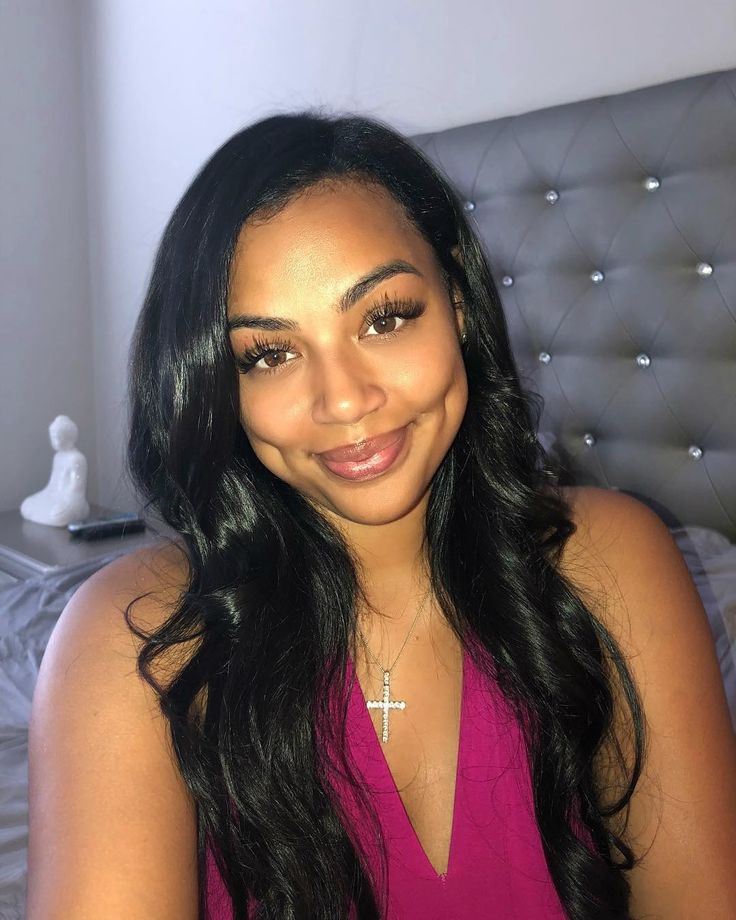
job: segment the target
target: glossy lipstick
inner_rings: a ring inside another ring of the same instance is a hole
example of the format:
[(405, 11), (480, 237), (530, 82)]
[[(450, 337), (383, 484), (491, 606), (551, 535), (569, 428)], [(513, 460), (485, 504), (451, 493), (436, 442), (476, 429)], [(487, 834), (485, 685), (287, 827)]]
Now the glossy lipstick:
[(328, 470), (344, 479), (352, 481), (361, 481), (374, 478), (386, 471), (392, 466), (401, 453), (408, 436), (408, 428), (406, 426), (368, 441), (324, 452), (317, 455), (322, 463)]

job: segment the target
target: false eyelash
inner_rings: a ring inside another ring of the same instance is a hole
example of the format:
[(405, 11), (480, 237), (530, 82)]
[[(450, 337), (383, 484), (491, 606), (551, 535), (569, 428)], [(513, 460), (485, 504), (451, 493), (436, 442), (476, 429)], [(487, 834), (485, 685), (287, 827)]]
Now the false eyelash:
[[(426, 308), (423, 303), (412, 298), (392, 298), (388, 295), (385, 295), (384, 301), (380, 304), (369, 310), (364, 319), (370, 327), (378, 320), (395, 316), (407, 320), (416, 319), (424, 313)], [(390, 338), (400, 334), (402, 327), (398, 330), (384, 333), (380, 338)]]
[[(240, 371), (245, 374), (249, 372), (258, 361), (264, 356), (273, 352), (288, 351), (293, 349), (292, 343), (282, 339), (267, 342), (255, 336), (253, 340), (254, 344), (252, 348), (242, 351), (236, 358), (236, 363)], [(271, 367), (267, 372), (276, 369)]]
[[(392, 298), (385, 294), (385, 301), (367, 312), (364, 320), (370, 326), (380, 319), (384, 319), (394, 316), (408, 320), (414, 319), (422, 315), (426, 309), (425, 304), (412, 298)], [(235, 359), (239, 370), (246, 375), (261, 358), (270, 353), (293, 350), (293, 344), (287, 340), (279, 339), (267, 341), (254, 336), (252, 347), (240, 353)], [(388, 338), (399, 334), (401, 330), (396, 330), (382, 334), (379, 338)], [(272, 368), (263, 369), (262, 373), (271, 373), (279, 370), (279, 365)]]

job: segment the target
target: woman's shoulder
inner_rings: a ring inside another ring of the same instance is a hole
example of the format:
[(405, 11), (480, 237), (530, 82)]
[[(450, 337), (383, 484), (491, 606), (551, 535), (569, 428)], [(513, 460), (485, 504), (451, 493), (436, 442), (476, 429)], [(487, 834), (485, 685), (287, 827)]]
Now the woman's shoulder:
[[(142, 640), (131, 631), (123, 613), (139, 595), (143, 598), (134, 610), (135, 625), (147, 631), (158, 628), (174, 609), (186, 583), (184, 560), (172, 545), (135, 551), (109, 563), (80, 585), (68, 601), (53, 630), (43, 656), (34, 695), (29, 730), (29, 919), (53, 915), (80, 916), (186, 918), (196, 916), (196, 815), (193, 800), (181, 777), (168, 724), (161, 711), (158, 696), (137, 670)], [(157, 680), (168, 677), (171, 659), (150, 668)], [(131, 886), (131, 876), (143, 882)]]
[(637, 498), (621, 491), (592, 486), (566, 487), (563, 491), (575, 528), (564, 546), (560, 560), (560, 571), (570, 582), (591, 611), (601, 620), (617, 642), (635, 656), (639, 656), (657, 632), (671, 628), (673, 611), (677, 611), (697, 629), (707, 625), (707, 617), (684, 559), (669, 528), (655, 511)]
[[(147, 636), (160, 629), (177, 610), (189, 583), (189, 566), (183, 545), (170, 539), (142, 547), (117, 557), (102, 567), (77, 587), (61, 614), (52, 634), (52, 640), (57, 641), (64, 635), (70, 642), (72, 636), (94, 637), (100, 656), (123, 656), (136, 660)], [(151, 674), (158, 680), (172, 674), (172, 668), (183, 665), (194, 650), (195, 639), (173, 645), (156, 656), (150, 663)]]
[(112, 601), (127, 602), (134, 596), (145, 594), (150, 597), (152, 604), (162, 608), (178, 602), (189, 581), (190, 567), (184, 546), (180, 542), (167, 539), (141, 547), (117, 557), (96, 571), (81, 587), (88, 591), (101, 592), (109, 596)]
[[(648, 522), (655, 527), (660, 526), (667, 529), (661, 518), (646, 504), (629, 493), (615, 489), (587, 485), (559, 487), (560, 492), (572, 511), (576, 523), (588, 531), (588, 535), (598, 536), (598, 527), (610, 524), (619, 527), (632, 521)], [(596, 528), (595, 535), (590, 532), (591, 526)]]
[(604, 602), (612, 592), (618, 595), (622, 583), (651, 576), (651, 563), (658, 559), (659, 565), (679, 567), (679, 551), (666, 524), (650, 507), (631, 495), (617, 490), (593, 486), (567, 486), (559, 490), (569, 509), (575, 529), (566, 542), (561, 558), (561, 570), (592, 601)]
[[(732, 869), (732, 855), (736, 840), (736, 738), (732, 730), (722, 679), (707, 615), (687, 565), (668, 526), (648, 505), (622, 492), (592, 487), (565, 490), (576, 528), (565, 549), (563, 571), (619, 646), (641, 701), (646, 735), (643, 772), (632, 798), (627, 837), (645, 858), (630, 874), (633, 913), (666, 916), (726, 916), (722, 906), (736, 898), (736, 881)], [(629, 708), (617, 677), (612, 682), (615, 700), (614, 727), (630, 771), (634, 759)], [(596, 762), (600, 785), (615, 797), (626, 789), (627, 776), (622, 774), (613, 746), (606, 744)], [(699, 865), (709, 867), (708, 874), (692, 873), (692, 852), (699, 853)]]
[(189, 565), (185, 550), (180, 543), (170, 540), (163, 540), (136, 549), (117, 557), (103, 566), (78, 587), (73, 597), (81, 596), (96, 602), (103, 601), (105, 606), (120, 612), (134, 601), (136, 620), (141, 619), (146, 628), (159, 626), (178, 604), (189, 583)]

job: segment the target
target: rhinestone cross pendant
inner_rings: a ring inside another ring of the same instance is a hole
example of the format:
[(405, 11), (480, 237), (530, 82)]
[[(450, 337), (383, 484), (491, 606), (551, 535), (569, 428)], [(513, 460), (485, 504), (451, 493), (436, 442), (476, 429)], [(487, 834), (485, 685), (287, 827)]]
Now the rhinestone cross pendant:
[(382, 709), (382, 742), (385, 743), (389, 740), (389, 709), (405, 709), (406, 702), (402, 700), (390, 700), (390, 671), (384, 671), (383, 682), (383, 698), (380, 700), (370, 700), (366, 701), (367, 709)]

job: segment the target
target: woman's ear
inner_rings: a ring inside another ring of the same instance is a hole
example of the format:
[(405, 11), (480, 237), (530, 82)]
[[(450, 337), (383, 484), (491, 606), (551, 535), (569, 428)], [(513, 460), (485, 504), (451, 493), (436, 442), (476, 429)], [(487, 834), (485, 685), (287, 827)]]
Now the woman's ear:
[[(465, 306), (461, 289), (455, 280), (451, 278), (450, 285), (450, 290), (455, 322), (462, 343), (465, 341)], [(463, 263), (458, 244), (450, 249), (451, 254), (457, 263), (462, 267)]]
[[(466, 334), (465, 327), (465, 305), (462, 293), (456, 281), (453, 279), (450, 283), (451, 300), (453, 308), (456, 327), (462, 344), (464, 343)], [(463, 267), (463, 261), (460, 252), (459, 245), (455, 245), (450, 250), (451, 254), (459, 266)]]
[(452, 297), (451, 299), (455, 323), (457, 330), (462, 342), (465, 342), (465, 303), (457, 286), (453, 282), (452, 289)]
[(454, 308), (455, 310), (455, 321), (459, 336), (462, 344), (464, 344), (466, 340), (465, 313), (464, 304), (461, 302), (455, 304)]

